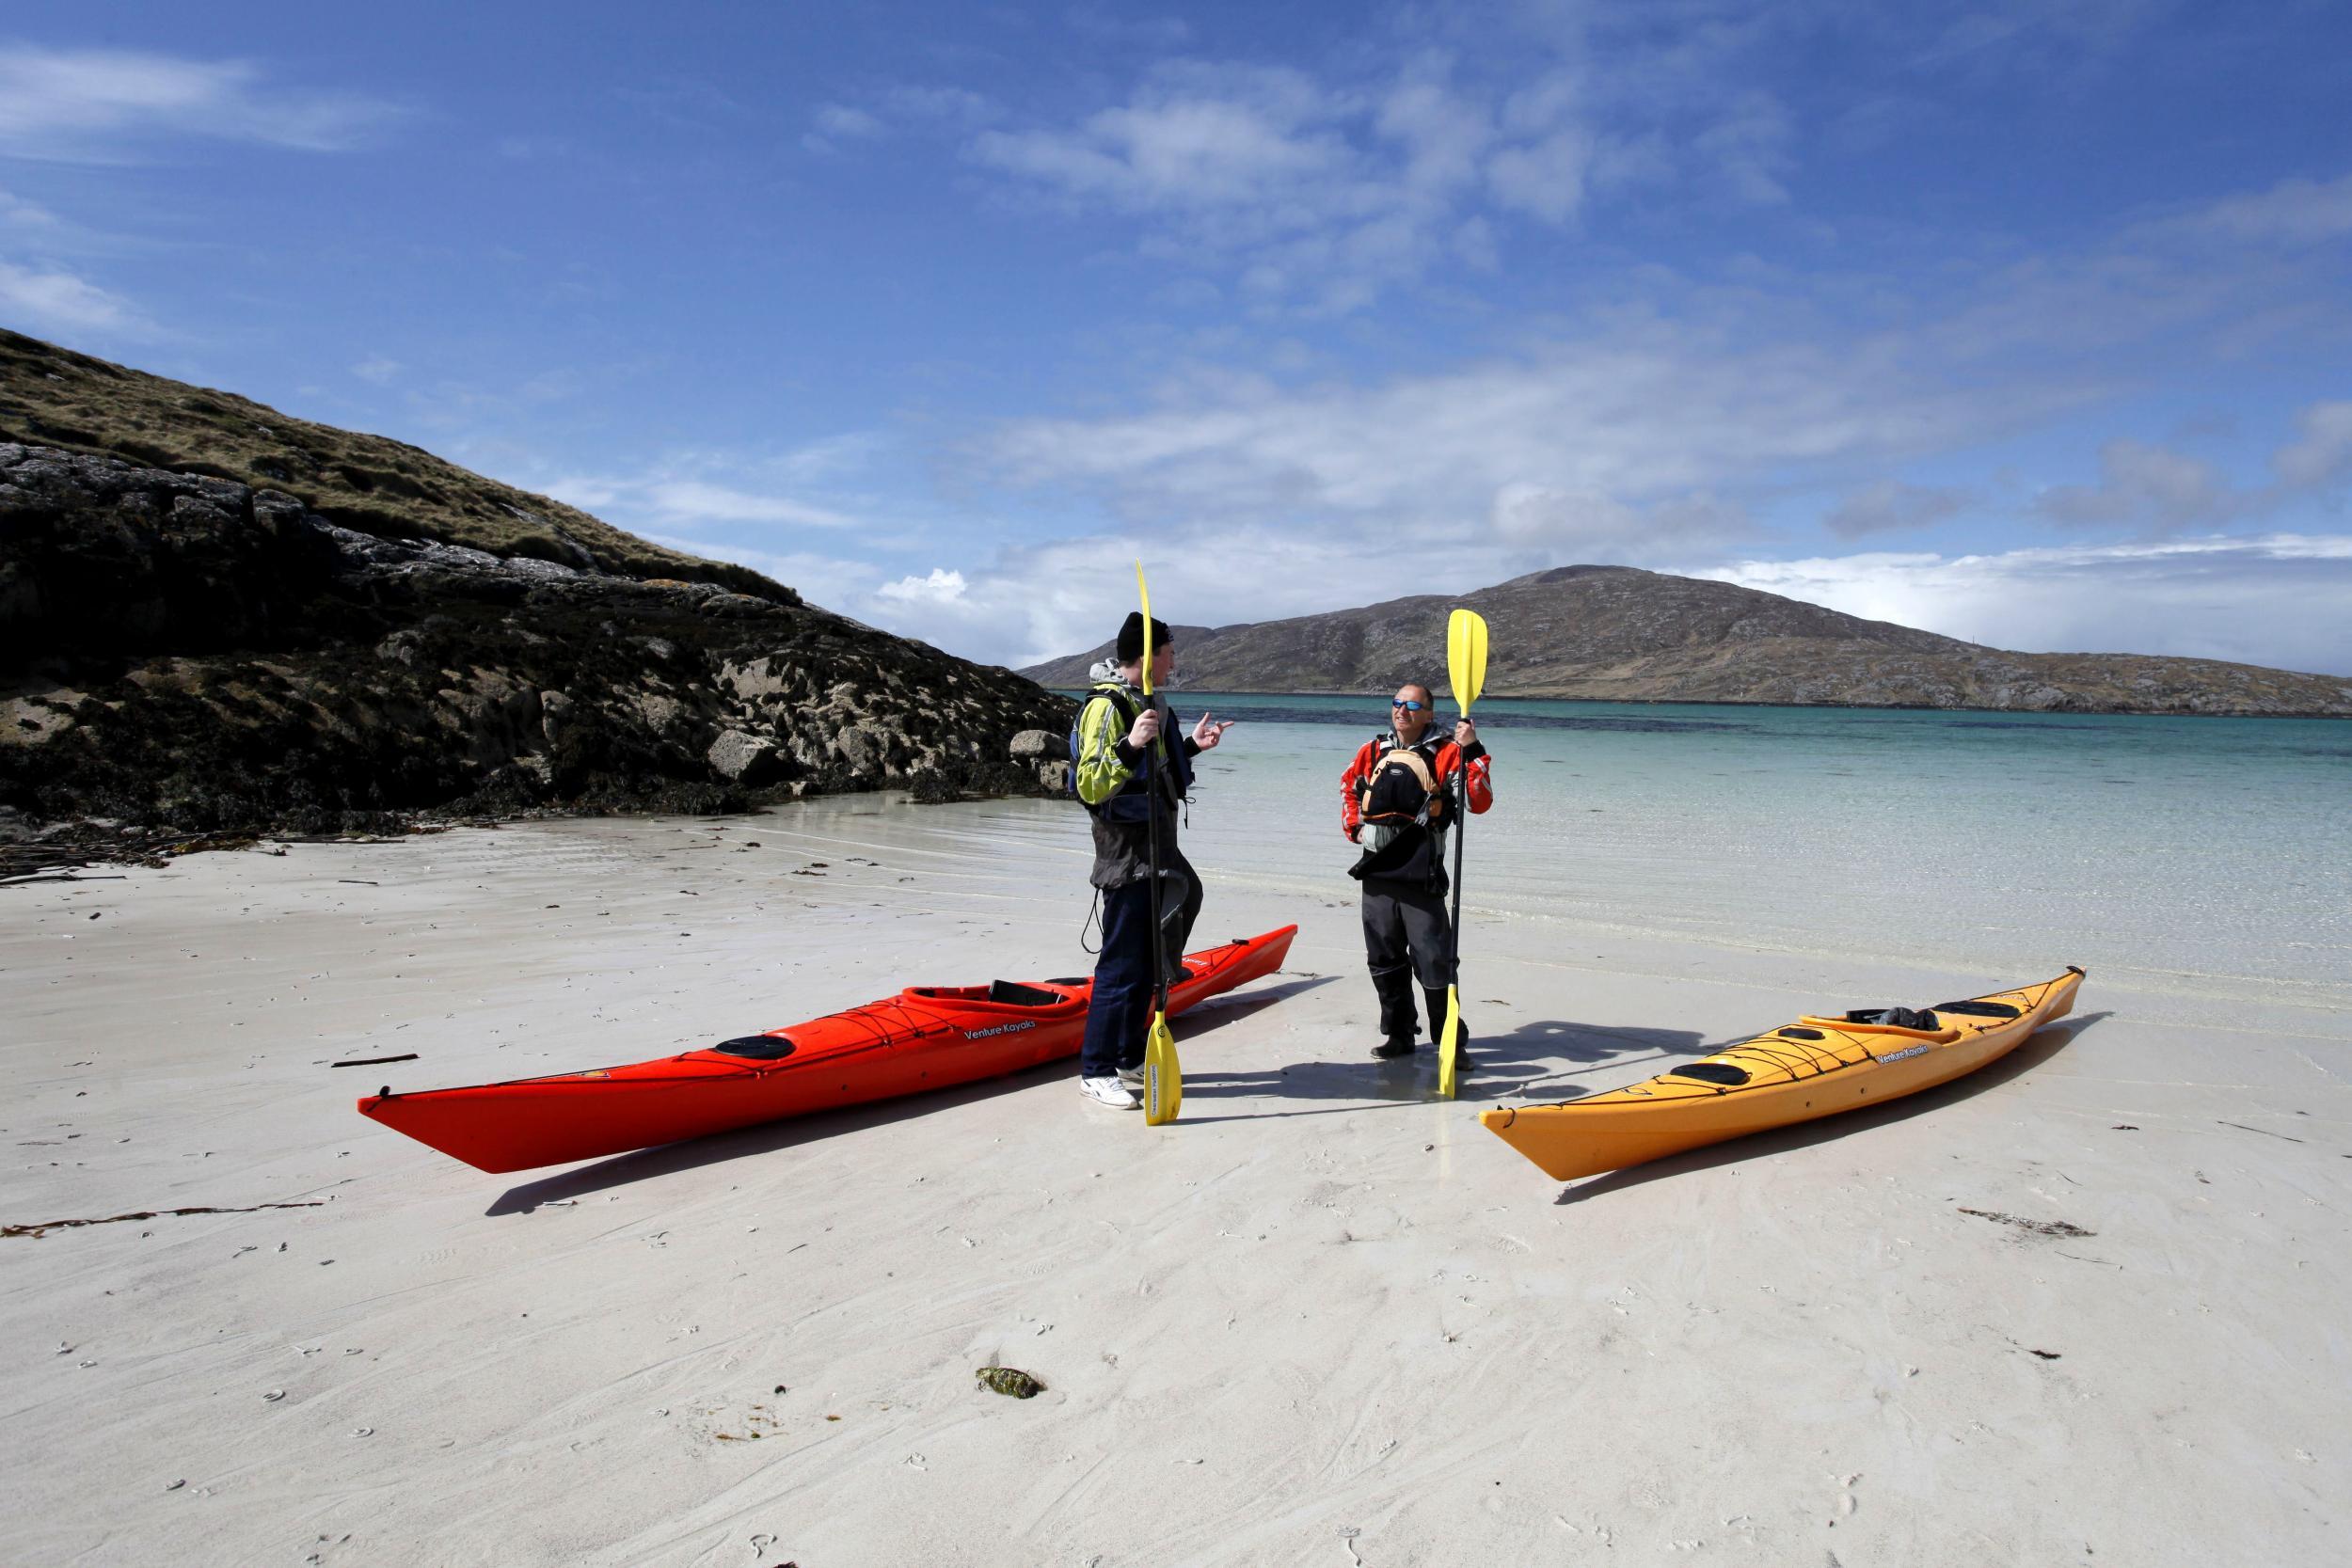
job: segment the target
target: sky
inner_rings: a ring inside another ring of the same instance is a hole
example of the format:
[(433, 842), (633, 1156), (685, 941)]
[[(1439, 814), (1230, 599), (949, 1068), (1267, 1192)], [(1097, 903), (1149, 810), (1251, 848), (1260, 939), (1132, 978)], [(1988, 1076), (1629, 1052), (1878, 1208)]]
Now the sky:
[(1138, 558), (1164, 619), (1219, 626), (1472, 589), (1550, 565), (1603, 562), (1721, 579), (2011, 649), (2163, 653), (2352, 674), (2352, 5), (1680, 0), (1312, 7), (961, 4), (301, 6), (221, 1), (0, 8), (0, 325), (328, 423), (391, 436), (675, 546), (755, 566), (833, 609), (981, 661), (1023, 664), (1104, 641), (1132, 603)]

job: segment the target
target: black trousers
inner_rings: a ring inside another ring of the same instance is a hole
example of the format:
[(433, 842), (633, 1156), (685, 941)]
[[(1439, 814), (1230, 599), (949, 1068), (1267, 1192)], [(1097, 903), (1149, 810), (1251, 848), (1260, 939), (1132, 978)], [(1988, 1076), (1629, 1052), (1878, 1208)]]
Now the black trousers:
[[(1143, 1062), (1153, 1001), (1150, 882), (1148, 878), (1102, 893), (1102, 939), (1080, 1056), (1081, 1077), (1108, 1077), (1121, 1068), (1136, 1069)], [(1171, 851), (1164, 861), (1161, 896), (1167, 971), (1171, 987), (1177, 977), (1185, 943), (1201, 907), (1203, 892), (1188, 861)]]
[(1361, 912), (1369, 968), (1381, 1006), (1381, 1030), (1391, 1042), (1410, 1043), (1418, 1033), (1413, 992), (1416, 981), (1426, 996), (1430, 1012), (1429, 1031), (1433, 1039), (1442, 1026), (1445, 993), (1454, 977), (1451, 928), (1444, 894), (1424, 887), (1366, 879), (1361, 884)]

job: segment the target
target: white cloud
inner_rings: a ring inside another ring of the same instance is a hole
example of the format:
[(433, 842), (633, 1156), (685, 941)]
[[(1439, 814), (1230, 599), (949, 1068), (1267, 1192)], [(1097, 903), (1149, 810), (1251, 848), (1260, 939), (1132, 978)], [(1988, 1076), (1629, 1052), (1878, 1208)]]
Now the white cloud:
[(889, 444), (883, 436), (875, 432), (852, 432), (808, 442), (776, 459), (770, 466), (779, 474), (799, 484), (865, 469)]
[(2100, 451), (2101, 482), (2096, 487), (2058, 486), (2042, 494), (2035, 508), (2052, 520), (2073, 524), (2132, 524), (2163, 532), (2222, 522), (2246, 506), (2213, 465), (2164, 449), (2126, 439), (2108, 442)]
[(1297, 525), (1384, 519), (1400, 527), (1467, 520), (1524, 511), (1507, 498), (1541, 492), (1645, 505), (1756, 478), (1794, 463), (1883, 463), (2004, 431), (2048, 410), (2066, 388), (1967, 390), (1921, 374), (1899, 346), (1878, 342), (1740, 346), (1705, 328), (1642, 322), (1601, 338), (1533, 346), (1521, 356), (1371, 387), (1318, 388), (1293, 394), (1244, 383), (1164, 411), (1102, 420), (1022, 420), (997, 434), (991, 455), (1015, 481), (1092, 484), (1140, 516), (1235, 515)]
[(378, 386), (389, 385), (405, 369), (401, 363), (382, 356), (374, 356), (350, 367), (350, 373), (358, 378)]
[(914, 132), (940, 131), (958, 135), (975, 132), (999, 119), (1002, 110), (988, 97), (961, 87), (900, 84), (876, 91), (863, 103), (828, 103), (820, 105), (812, 113), (809, 129), (801, 138), (803, 149), (825, 156), (839, 152), (849, 144), (875, 142)]
[(1494, 230), (1504, 219), (1558, 229), (1586, 222), (1595, 204), (1640, 185), (1653, 209), (1666, 190), (1756, 205), (1787, 204), (1799, 165), (1799, 125), (1780, 97), (1761, 87), (1775, 34), (1798, 36), (1822, 24), (1816, 7), (1724, 8), (1705, 4), (1661, 22), (1648, 7), (1597, 5), (1517, 8), (1509, 18), (1422, 15), (1405, 31), (1449, 46), (1366, 40), (1307, 71), (1198, 59), (1163, 60), (1141, 72), (1116, 103), (1065, 119), (992, 129), (965, 144), (971, 161), (1008, 177), (1016, 190), (1054, 196), (1073, 214), (1105, 212), (1136, 219), (1144, 254), (1184, 253), (1204, 267), (1231, 270), (1261, 303), (1301, 304), (1327, 314), (1357, 309), (1460, 253), (1465, 224), (1486, 222), (1466, 253), (1480, 256), (1512, 237)]
[(814, 129), (821, 135), (836, 138), (866, 138), (881, 135), (885, 127), (874, 114), (850, 106), (836, 104), (819, 106), (813, 117)]
[(926, 578), (917, 578), (911, 575), (882, 586), (876, 591), (877, 596), (884, 600), (907, 604), (946, 604), (964, 599), (968, 582), (960, 571), (933, 568)]
[(2302, 245), (2320, 244), (2352, 235), (2352, 174), (2328, 182), (2292, 178), (2264, 191), (2224, 199), (2175, 225), (2212, 236), (2241, 243)]
[(1740, 95), (1727, 114), (1695, 136), (1694, 149), (1708, 160), (1736, 198), (1756, 206), (1787, 203), (1789, 195), (1783, 178), (1795, 167), (1788, 149), (1794, 136), (1787, 110), (1770, 94), (1751, 89)]
[(56, 230), (59, 222), (54, 214), (4, 189), (0, 189), (0, 223), (21, 231), (28, 238), (46, 235)]
[(1359, 86), (1327, 84), (1295, 70), (1188, 60), (1163, 62), (1142, 76), (1125, 102), (1068, 125), (989, 130), (967, 143), (967, 156), (1027, 190), (1050, 193), (1076, 213), (1098, 208), (1138, 218), (1147, 254), (1185, 256), (1197, 266), (1233, 271), (1246, 294), (1263, 303), (1300, 302), (1327, 314), (1362, 309), (1392, 284), (1421, 276), (1447, 254), (1492, 257), (1496, 238), (1473, 205), (1488, 184), (1504, 208), (1557, 224), (1576, 214), (1592, 140), (1556, 101), (1500, 130), (1494, 95), (1456, 86), (1447, 56), (1422, 53), (1393, 62), (1384, 76)]
[(1402, 78), (1378, 104), (1373, 123), (1380, 135), (1401, 148), (1406, 158), (1399, 178), (1406, 188), (1437, 196), (1475, 182), (1480, 159), (1495, 135), (1488, 107), (1451, 90), (1446, 62), (1433, 57), (1408, 66)]
[(2039, 0), (1976, 0), (1950, 22), (1943, 20), (1944, 8), (1922, 8), (1916, 21), (1889, 12), (1891, 22), (1931, 29), (1935, 35), (1915, 49), (1913, 66), (1955, 69), (1985, 77), (2078, 72), (2104, 60), (2153, 19), (2172, 8), (2169, 0), (2086, 0), (2055, 8)]
[(910, 86), (904, 85), (889, 88), (879, 101), (888, 114), (903, 122), (930, 122), (969, 130), (996, 119), (1002, 110), (987, 96), (959, 87)]
[(1136, 210), (1254, 208), (1294, 200), (1322, 205), (1312, 185), (1347, 170), (1353, 156), (1331, 126), (1340, 109), (1299, 71), (1270, 68), (1213, 68), (1181, 63), (1161, 68), (1129, 104), (1099, 112), (1072, 131), (988, 132), (975, 140), (972, 152), (980, 162), (1090, 198)]
[(1141, 558), (1149, 570), (1154, 613), (1175, 622), (1196, 624), (1265, 619), (1421, 592), (1424, 581), (1407, 552), (1355, 553), (1326, 541), (1263, 535), (1250, 531), (1196, 529), (1145, 538), (1095, 534), (1003, 550), (984, 565), (961, 567), (945, 575), (961, 583), (952, 595), (880, 593), (853, 611), (890, 630), (925, 639), (962, 657), (1016, 667), (1083, 649), (1110, 636), (1135, 603), (1134, 562)]
[(1514, 482), (1497, 489), (1490, 515), (1495, 536), (1508, 546), (1541, 548), (1581, 561), (1598, 557), (1619, 561), (1677, 557), (1740, 541), (1758, 532), (1745, 510), (1703, 493), (1677, 497), (1645, 507), (1630, 506), (1593, 488), (1566, 490)]
[[(719, 483), (680, 471), (680, 465), (669, 464), (644, 475), (622, 476), (574, 473), (555, 478), (542, 485), (543, 493), (627, 527), (639, 526), (668, 530), (697, 525), (769, 525), (841, 531), (861, 526), (860, 518), (787, 495)], [(692, 547), (709, 549), (709, 540)]]
[(2338, 401), (2315, 404), (2301, 411), (2296, 420), (2302, 433), (2299, 439), (2279, 450), (2272, 458), (2273, 468), (2284, 485), (2297, 489), (2316, 489), (2352, 472), (2352, 402)]
[(153, 330), (129, 301), (72, 274), (60, 271), (37, 271), (0, 261), (0, 306), (37, 330), (60, 333), (95, 332), (145, 336)]
[(1554, 133), (1537, 142), (1501, 150), (1488, 164), (1486, 173), (1495, 197), (1503, 206), (1522, 211), (1555, 225), (1574, 218), (1583, 204), (1587, 173), (1595, 156), (1596, 141), (1589, 132), (1574, 127)]
[(1958, 489), (1916, 486), (1894, 481), (1882, 481), (1844, 498), (1824, 520), (1824, 527), (1839, 539), (1852, 539), (1872, 533), (1926, 528), (1956, 515), (1968, 499)]
[(2026, 651), (2117, 652), (2209, 657), (2321, 673), (2352, 674), (2352, 622), (2341, 610), (2352, 597), (2352, 537), (2280, 534), (2255, 538), (2207, 538), (2116, 545), (2052, 546), (1969, 556), (1881, 553), (1785, 562), (1742, 562), (1694, 573), (1869, 618), (1911, 626), (1990, 645)]
[(1191, 37), (1191, 27), (1185, 21), (1173, 17), (1132, 17), (1113, 9), (1084, 6), (1069, 8), (1064, 19), (1073, 31), (1098, 43), (1160, 50), (1179, 47)]
[(2100, 451), (2101, 481), (2097, 486), (2059, 486), (2042, 493), (2034, 505), (2044, 517), (2066, 524), (2126, 524), (2156, 535), (2266, 515), (2327, 490), (2352, 473), (2352, 402), (2334, 401), (2310, 404), (2296, 416), (2299, 436), (2274, 451), (2269, 462), (2277, 482), (2265, 486), (2234, 484), (2213, 465), (2169, 450), (2129, 440), (2111, 441)]
[(814, 552), (767, 550), (740, 543), (718, 544), (709, 539), (645, 531), (642, 536), (656, 544), (705, 559), (725, 561), (747, 566), (796, 591), (811, 603), (858, 618), (857, 608), (873, 590), (880, 573), (869, 562)]
[(832, 529), (855, 526), (856, 520), (840, 513), (785, 497), (752, 492), (698, 480), (660, 480), (644, 486), (640, 494), (658, 514), (672, 521), (693, 519), (739, 523), (771, 523)]
[(536, 489), (541, 493), (584, 511), (595, 513), (612, 505), (628, 493), (629, 488), (625, 483), (607, 478), (583, 474), (564, 474), (537, 484)]
[(867, 111), (850, 105), (828, 103), (818, 107), (811, 117), (811, 129), (800, 138), (803, 148), (813, 152), (826, 154), (838, 151), (842, 143), (874, 140), (885, 135), (887, 128), (878, 117)]
[(0, 152), (23, 157), (76, 161), (131, 157), (153, 139), (198, 137), (253, 142), (318, 152), (347, 149), (398, 117), (400, 111), (387, 103), (356, 94), (305, 90), (267, 81), (260, 68), (246, 61), (196, 61), (140, 52), (96, 49), (68, 51), (15, 44), (0, 48)]

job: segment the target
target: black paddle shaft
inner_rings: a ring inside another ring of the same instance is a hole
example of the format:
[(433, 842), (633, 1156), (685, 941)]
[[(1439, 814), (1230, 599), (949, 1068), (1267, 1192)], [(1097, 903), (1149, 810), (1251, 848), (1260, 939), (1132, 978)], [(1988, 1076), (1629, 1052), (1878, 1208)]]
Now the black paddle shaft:
[[(1145, 761), (1147, 790), (1148, 862), (1150, 879), (1151, 941), (1155, 1014), (1166, 1014), (1168, 990), (1162, 906), (1161, 847), (1158, 822), (1161, 791), (1158, 782), (1158, 764), (1163, 736), (1156, 733), (1149, 744)], [(1158, 712), (1158, 705), (1154, 703), (1152, 709)]]
[(1457, 809), (1454, 829), (1455, 839), (1449, 942), (1451, 950), (1449, 967), (1449, 985), (1458, 990), (1458, 963), (1459, 959), (1463, 853), (1469, 810), (1468, 782), (1470, 762), (1456, 749), (1461, 769), (1457, 777)]

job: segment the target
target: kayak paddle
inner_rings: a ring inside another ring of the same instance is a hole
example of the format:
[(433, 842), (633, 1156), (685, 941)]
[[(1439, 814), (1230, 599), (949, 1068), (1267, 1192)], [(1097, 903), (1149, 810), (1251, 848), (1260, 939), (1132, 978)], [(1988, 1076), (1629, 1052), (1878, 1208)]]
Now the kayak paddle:
[[(1447, 1012), (1438, 1041), (1438, 1097), (1452, 1101), (1457, 1094), (1457, 1055), (1460, 1044), (1461, 1020), (1458, 988), (1463, 850), (1469, 810), (1469, 760), (1462, 759), (1458, 776), (1452, 911)], [(1487, 649), (1487, 628), (1482, 617), (1470, 610), (1455, 609), (1450, 616), (1448, 631), (1449, 677), (1461, 718), (1466, 719), (1483, 686)]]
[[(1147, 806), (1153, 987), (1153, 1013), (1148, 1036), (1144, 1068), (1146, 1125), (1157, 1126), (1175, 1120), (1180, 1113), (1182, 1101), (1181, 1066), (1167, 1018), (1168, 989), (1165, 933), (1162, 922), (1161, 850), (1157, 822), (1161, 803), (1157, 768), (1164, 737), (1155, 736), (1146, 755)], [(1142, 680), (1147, 705), (1152, 697), (1152, 624), (1143, 570), (1139, 559), (1136, 565), (1142, 615), (1143, 638)]]

